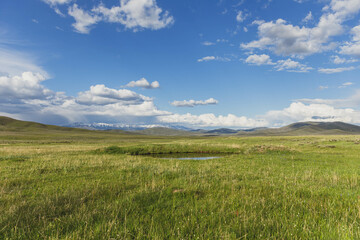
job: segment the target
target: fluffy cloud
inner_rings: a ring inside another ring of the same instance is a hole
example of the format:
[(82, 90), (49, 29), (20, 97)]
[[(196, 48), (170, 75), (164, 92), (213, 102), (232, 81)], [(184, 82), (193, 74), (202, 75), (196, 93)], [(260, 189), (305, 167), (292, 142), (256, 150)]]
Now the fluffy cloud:
[(67, 4), (71, 2), (73, 0), (43, 0), (44, 2), (50, 5), (58, 5)]
[(352, 28), (351, 32), (352, 36), (353, 34), (352, 41), (346, 43), (342, 46), (340, 48), (340, 53), (353, 56), (360, 57), (360, 25), (353, 28)]
[(194, 126), (203, 127), (218, 127), (222, 126), (229, 127), (242, 127), (246, 128), (263, 127), (269, 124), (264, 120), (257, 120), (245, 117), (238, 117), (232, 114), (224, 116), (222, 115), (216, 116), (212, 114), (193, 115), (189, 113), (182, 115), (178, 114), (174, 114), (165, 116), (161, 116), (157, 117), (160, 122), (164, 122), (168, 123)]
[[(168, 26), (174, 23), (174, 19), (168, 12), (163, 10), (157, 5), (156, 0), (120, 0), (118, 5), (108, 8), (103, 3), (88, 10), (83, 9), (76, 4), (68, 7), (68, 14), (76, 20), (72, 25), (77, 33), (88, 34), (93, 26), (99, 22), (118, 23), (122, 25), (127, 29), (132, 29), (136, 31), (143, 29), (148, 29), (157, 30)], [(65, 17), (58, 7), (58, 5), (68, 5), (74, 0), (42, 0), (51, 6), (58, 15)]]
[(5, 115), (15, 117), (22, 119), (37, 121), (55, 124), (65, 124), (78, 121), (89, 122), (98, 120), (114, 122), (125, 121), (140, 121), (146, 118), (153, 118), (157, 116), (171, 114), (168, 112), (158, 110), (154, 104), (152, 98), (150, 98), (126, 89), (114, 89), (101, 85), (90, 86), (89, 91), (79, 92), (77, 97), (66, 96), (64, 93), (51, 91), (41, 84), (47, 78), (38, 73), (25, 72), (21, 75), (12, 77), (4, 76), (0, 77), (0, 104), (1, 112)]
[(150, 83), (144, 78), (139, 79), (141, 80), (133, 81), (129, 82), (126, 86), (127, 87), (139, 87), (149, 89), (155, 89), (160, 87), (160, 85), (158, 81), (153, 81), (155, 82)]
[[(332, 0), (324, 9), (324, 13), (315, 27), (311, 28), (296, 26), (288, 23), (283, 19), (267, 22), (261, 21), (253, 22), (258, 25), (258, 31), (259, 39), (245, 44), (241, 44), (241, 47), (245, 49), (252, 49), (256, 48), (261, 49), (269, 49), (279, 55), (291, 55), (304, 56), (324, 51), (335, 47), (334, 43), (330, 42), (331, 38), (339, 35), (344, 32), (343, 22), (347, 20), (355, 14), (359, 12), (360, 8), (360, 0)], [(344, 46), (343, 53), (349, 52), (347, 48), (353, 47), (351, 46)]]
[(142, 28), (146, 28), (155, 30), (160, 29), (172, 24), (174, 21), (173, 17), (166, 10), (165, 12), (160, 8), (157, 5), (155, 0), (120, 0), (120, 5), (109, 8), (106, 7), (102, 4), (92, 10), (93, 12), (102, 16), (103, 20), (112, 23), (118, 23), (123, 24), (126, 28), (131, 29)]
[(80, 33), (87, 34), (89, 33), (92, 26), (100, 21), (101, 19), (100, 17), (92, 13), (85, 12), (85, 11), (79, 8), (77, 4), (72, 5), (74, 6), (68, 8), (68, 14), (74, 18), (76, 22), (72, 24), (76, 31)]
[(350, 59), (342, 58), (336, 55), (335, 56), (331, 56), (331, 60), (334, 64), (338, 64), (351, 63), (358, 62), (358, 60), (356, 59)]
[[(51, 91), (41, 84), (46, 78), (39, 73), (26, 72), (19, 76), (7, 77), (0, 77), (0, 99), (1, 115), (54, 124), (65, 124), (73, 122), (96, 122), (129, 123), (176, 124), (186, 125), (192, 127), (228, 127), (247, 128), (269, 126), (282, 126), (293, 122), (304, 121), (342, 121), (352, 123), (360, 123), (360, 112), (354, 109), (360, 105), (360, 90), (350, 97), (345, 99), (301, 99), (291, 103), (289, 107), (279, 110), (271, 111), (255, 118), (250, 118), (231, 114), (225, 115), (203, 114), (199, 115), (185, 114), (181, 115), (159, 110), (154, 104), (152, 99), (129, 90), (123, 89), (114, 89), (101, 85), (91, 86), (88, 91), (80, 92), (77, 97), (67, 96), (63, 93)], [(183, 104), (197, 105), (214, 104), (218, 102), (214, 99), (209, 99), (205, 101), (184, 101)], [(341, 86), (349, 86), (353, 83), (348, 82)]]
[(350, 108), (336, 108), (332, 106), (325, 104), (313, 103), (309, 104), (305, 104), (301, 102), (293, 102), (289, 107), (282, 110), (274, 111), (270, 111), (263, 116), (272, 126), (281, 126), (292, 123), (296, 122), (315, 121), (327, 121), (331, 122), (336, 121), (341, 121), (351, 123), (360, 123), (360, 112)]
[(15, 76), (11, 77), (5, 76), (0, 76), (0, 101), (5, 102), (3, 101), (10, 102), (18, 102), (21, 98), (21, 100), (28, 99), (44, 99), (54, 94), (52, 91), (44, 87), (44, 86), (40, 83), (46, 79), (44, 76), (38, 73), (25, 72), (20, 76)]
[(151, 99), (149, 98), (126, 89), (120, 89), (118, 90), (105, 87), (105, 85), (94, 85), (96, 86), (91, 86), (89, 91), (81, 92), (79, 93), (77, 99), (76, 97), (76, 102), (80, 104), (89, 105), (107, 105), (117, 103), (123, 105), (137, 105), (142, 103), (145, 101), (151, 101)]
[(195, 100), (190, 100), (178, 101), (174, 101), (170, 104), (177, 107), (192, 107), (200, 105), (214, 105), (218, 104), (218, 102), (217, 100), (213, 98), (208, 98), (210, 99), (197, 101)]
[(309, 67), (296, 61), (290, 60), (292, 59), (288, 59), (286, 60), (279, 60), (276, 65), (275, 68), (277, 71), (281, 71), (298, 72), (308, 72), (313, 69), (311, 68), (313, 67)]
[(274, 68), (277, 71), (299, 72), (308, 72), (313, 69), (313, 68), (301, 63), (290, 59), (284, 60), (278, 60), (277, 62), (273, 62), (270, 57), (269, 55), (264, 54), (260, 55), (255, 54), (248, 56), (248, 57), (245, 61), (246, 63), (260, 66), (261, 65), (275, 65)]
[(345, 67), (341, 68), (320, 68), (318, 71), (321, 73), (329, 74), (340, 73), (346, 71), (350, 71), (355, 69), (355, 67)]
[(246, 63), (258, 65), (272, 65), (274, 64), (269, 56), (265, 54), (259, 55), (256, 54), (248, 56), (246, 60), (245, 61)]

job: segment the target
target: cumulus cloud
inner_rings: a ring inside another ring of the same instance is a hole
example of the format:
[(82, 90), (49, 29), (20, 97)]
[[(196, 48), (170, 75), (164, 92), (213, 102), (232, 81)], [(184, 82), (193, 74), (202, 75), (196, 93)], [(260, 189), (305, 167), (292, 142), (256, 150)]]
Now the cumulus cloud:
[[(268, 22), (260, 21), (253, 22), (258, 25), (258, 33), (259, 39), (246, 43), (241, 44), (242, 49), (268, 49), (279, 55), (290, 55), (305, 56), (335, 48), (335, 43), (331, 42), (331, 38), (339, 35), (344, 32), (343, 22), (350, 18), (360, 10), (360, 0), (331, 0), (330, 4), (325, 7), (323, 15), (321, 16), (317, 25), (313, 28), (309, 28), (302, 26), (295, 26), (282, 19)], [(343, 47), (342, 51), (350, 53), (349, 48), (354, 47), (351, 45)]]
[(213, 98), (210, 98), (206, 100), (198, 100), (200, 101), (193, 100), (175, 101), (174, 101), (170, 104), (177, 107), (192, 107), (200, 105), (214, 105), (218, 104), (218, 100), (217, 100)]
[(246, 128), (263, 127), (268, 125), (268, 122), (264, 120), (257, 120), (249, 118), (243, 116), (239, 117), (232, 114), (229, 114), (225, 116), (221, 115), (217, 116), (213, 114), (209, 114), (193, 115), (188, 113), (182, 115), (178, 114), (174, 114), (163, 116), (157, 117), (160, 122), (164, 122), (168, 123), (194, 126), (203, 127), (218, 127), (222, 126), (227, 127), (242, 127)]
[(89, 91), (81, 92), (79, 93), (77, 99), (76, 97), (76, 102), (81, 104), (88, 105), (107, 105), (116, 103), (124, 105), (134, 105), (143, 103), (145, 101), (151, 101), (151, 99), (126, 89), (120, 89), (118, 90), (105, 87), (105, 85), (99, 84), (100, 85), (91, 86)]
[(43, 0), (44, 2), (50, 5), (58, 5), (67, 4), (71, 2), (73, 0)]
[(308, 67), (308, 66), (299, 62), (291, 60), (292, 59), (288, 59), (286, 60), (279, 60), (276, 65), (275, 68), (277, 71), (281, 71), (298, 72), (308, 72), (313, 69), (312, 67)]
[(133, 81), (129, 82), (126, 86), (127, 87), (137, 87), (149, 89), (155, 89), (160, 87), (160, 85), (158, 81), (153, 81), (155, 82), (150, 83), (144, 78), (139, 79), (141, 80)]
[(102, 16), (103, 20), (112, 23), (119, 23), (123, 25), (129, 29), (146, 28), (155, 30), (163, 28), (172, 24), (174, 21), (173, 17), (170, 15), (168, 11), (164, 11), (158, 7), (155, 0), (120, 0), (120, 5), (109, 8), (106, 7), (102, 4), (92, 10), (93, 12)]
[(21, 99), (44, 99), (55, 93), (45, 87), (40, 83), (46, 79), (44, 76), (38, 73), (24, 72), (22, 75), (9, 77), (10, 76), (0, 76), (0, 101), (13, 102), (17, 102)]
[(360, 123), (360, 112), (350, 108), (336, 108), (330, 105), (325, 104), (321, 103), (316, 103), (306, 104), (302, 102), (295, 102), (290, 104), (290, 106), (286, 108), (281, 110), (271, 111), (267, 112), (263, 117), (273, 126), (281, 126), (292, 123), (297, 122), (315, 121), (330, 122), (339, 121), (351, 123)]
[(328, 74), (340, 73), (346, 71), (350, 71), (355, 69), (355, 67), (344, 67), (340, 68), (322, 68), (318, 69), (318, 72)]
[[(174, 19), (169, 12), (162, 9), (157, 5), (156, 0), (120, 0), (118, 5), (110, 7), (106, 7), (104, 3), (93, 7), (92, 9), (86, 10), (75, 3), (71, 6), (68, 7), (68, 14), (76, 20), (72, 25), (77, 33), (88, 34), (93, 26), (100, 22), (116, 23), (120, 24), (126, 28), (136, 31), (143, 29), (157, 30), (169, 26), (174, 23)], [(65, 16), (58, 7), (58, 5), (68, 5), (74, 0), (42, 0), (51, 6), (57, 14), (64, 17)]]
[(160, 115), (166, 115), (170, 114), (169, 112), (158, 110), (154, 104), (152, 98), (147, 97), (126, 89), (113, 89), (101, 84), (93, 86), (87, 91), (79, 92), (77, 97), (66, 96), (65, 93), (52, 91), (41, 84), (47, 78), (39, 73), (25, 72), (18, 76), (4, 76), (0, 77), (0, 108), (3, 115), (12, 116), (21, 119), (37, 121), (55, 124), (65, 124), (78, 121), (91, 122), (97, 119), (101, 119), (104, 121), (117, 122), (122, 121), (137, 120), (145, 118), (153, 118)]
[(299, 72), (308, 72), (313, 69), (313, 68), (299, 62), (295, 61), (291, 59), (281, 60), (276, 61), (278, 62), (273, 62), (270, 57), (269, 55), (264, 54), (260, 55), (254, 54), (249, 56), (248, 56), (246, 60), (245, 61), (246, 63), (260, 66), (261, 65), (274, 65), (274, 69), (277, 71)]
[(72, 24), (76, 31), (80, 33), (87, 34), (89, 33), (92, 26), (100, 21), (101, 19), (100, 17), (92, 13), (87, 12), (80, 8), (79, 8), (77, 4), (72, 5), (74, 6), (68, 8), (68, 14), (74, 18), (76, 22)]
[(356, 57), (360, 57), (360, 25), (353, 28), (352, 27), (351, 34), (353, 35), (352, 40), (353, 41), (347, 42), (342, 46), (340, 48), (340, 53), (347, 55), (351, 55)]
[[(89, 90), (79, 93), (77, 97), (67, 96), (63, 93), (51, 91), (41, 84), (47, 79), (39, 73), (26, 72), (21, 75), (12, 77), (4, 76), (0, 77), (0, 99), (1, 115), (54, 124), (65, 124), (73, 122), (96, 122), (96, 121), (117, 123), (121, 122), (142, 123), (173, 124), (187, 125), (193, 127), (242, 127), (247, 128), (269, 126), (282, 126), (293, 122), (304, 121), (342, 121), (352, 123), (360, 123), (360, 112), (354, 109), (360, 105), (360, 90), (350, 97), (345, 99), (301, 99), (291, 103), (289, 107), (279, 110), (270, 111), (262, 115), (252, 118), (230, 114), (226, 115), (203, 114), (199, 115), (185, 114), (177, 114), (157, 109), (152, 99), (126, 89), (113, 89), (100, 84), (91, 86)], [(191, 106), (211, 104), (216, 104), (217, 100), (211, 98), (204, 101), (184, 101), (179, 104)], [(341, 86), (350, 86), (352, 82), (346, 82)]]
[(245, 61), (246, 63), (258, 65), (272, 65), (274, 64), (271, 59), (269, 55), (264, 54), (260, 55), (255, 54), (253, 55), (248, 56), (246, 60)]
[(336, 55), (332, 56), (331, 57), (331, 61), (335, 64), (340, 64), (351, 63), (358, 62), (358, 60), (356, 59), (350, 59), (342, 58)]

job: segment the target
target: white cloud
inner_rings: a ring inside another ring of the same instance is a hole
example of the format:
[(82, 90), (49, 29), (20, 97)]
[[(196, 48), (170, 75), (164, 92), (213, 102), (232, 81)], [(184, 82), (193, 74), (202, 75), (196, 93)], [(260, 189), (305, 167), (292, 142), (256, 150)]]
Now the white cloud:
[(355, 69), (355, 67), (344, 67), (340, 68), (322, 68), (318, 69), (318, 72), (328, 74), (340, 73), (346, 71), (350, 71)]
[(308, 72), (314, 68), (310, 67), (307, 66), (296, 61), (290, 60), (292, 59), (289, 59), (285, 60), (281, 60), (277, 61), (275, 68), (277, 71), (281, 71), (298, 72)]
[(127, 87), (139, 87), (148, 89), (152, 89), (159, 88), (160, 86), (159, 82), (157, 81), (153, 81), (155, 82), (150, 83), (144, 78), (139, 79), (141, 80), (133, 81), (129, 82), (126, 86)]
[(350, 123), (360, 123), (360, 112), (350, 108), (336, 108), (330, 105), (317, 103), (305, 104), (301, 102), (295, 102), (290, 104), (290, 106), (282, 110), (274, 111), (269, 111), (262, 117), (268, 121), (272, 126), (281, 126), (296, 122), (317, 121), (325, 122), (329, 122), (340, 121)]
[[(261, 21), (253, 22), (258, 25), (258, 33), (259, 39), (245, 44), (241, 44), (241, 47), (245, 49), (252, 49), (256, 48), (261, 49), (268, 49), (279, 55), (289, 55), (304, 56), (332, 49), (337, 45), (330, 41), (332, 37), (340, 35), (344, 32), (343, 22), (350, 18), (360, 10), (360, 0), (332, 0), (325, 10), (318, 23), (315, 27), (311, 28), (296, 26), (288, 23), (283, 19), (267, 22)], [(343, 53), (349, 52), (344, 45)]]
[(24, 72), (28, 71), (35, 72), (39, 73), (47, 77), (48, 75), (44, 69), (38, 65), (36, 59), (28, 54), (25, 54), (6, 47), (2, 47), (0, 44), (0, 75), (8, 75), (13, 76), (20, 75)]
[(21, 99), (44, 99), (54, 94), (52, 91), (44, 87), (41, 83), (43, 81), (47, 78), (39, 73), (25, 72), (20, 76), (15, 76), (11, 77), (5, 76), (0, 76), (0, 101), (5, 102), (3, 101), (10, 102), (17, 102)]
[(356, 26), (357, 27), (352, 28), (351, 33), (353, 35), (352, 40), (353, 41), (347, 42), (342, 46), (340, 48), (340, 53), (347, 55), (351, 55), (356, 57), (360, 57), (360, 25)]
[(302, 21), (306, 23), (313, 20), (313, 16), (311, 10), (307, 15)]
[(199, 62), (209, 61), (216, 60), (216, 57), (214, 56), (207, 56), (205, 57), (204, 57), (200, 59), (196, 60)]
[(265, 54), (259, 55), (256, 54), (248, 56), (246, 60), (245, 61), (246, 63), (258, 65), (272, 65), (274, 64), (269, 56)]
[[(186, 114), (180, 115), (157, 109), (152, 99), (129, 90), (123, 89), (112, 89), (100, 84), (93, 86), (87, 91), (79, 93), (77, 97), (66, 96), (64, 93), (51, 91), (41, 84), (46, 78), (40, 74), (26, 72), (19, 76), (9, 77), (0, 77), (0, 100), (1, 114), (22, 119), (57, 124), (65, 124), (73, 122), (96, 122), (96, 121), (117, 123), (121, 122), (144, 123), (182, 124), (194, 127), (245, 127), (282, 126), (290, 123), (302, 121), (342, 121), (350, 123), (360, 123), (360, 112), (352, 108), (358, 107), (360, 103), (360, 90), (350, 97), (345, 99), (301, 99), (294, 102), (288, 107), (281, 110), (269, 111), (263, 115), (253, 118), (231, 114), (225, 115), (204, 114), (198, 115)], [(185, 101), (185, 103), (205, 105), (218, 102), (214, 99), (209, 99), (205, 101)], [(350, 86), (352, 82), (346, 82), (341, 86)]]
[(155, 30), (163, 28), (170, 25), (174, 23), (174, 18), (170, 15), (168, 11), (164, 11), (158, 7), (155, 0), (120, 0), (120, 5), (109, 8), (106, 7), (102, 4), (92, 9), (92, 13), (93, 12), (102, 16), (103, 20), (107, 22), (114, 23), (118, 23), (122, 24), (129, 29), (146, 28)]
[(320, 91), (321, 90), (328, 89), (330, 87), (326, 86), (319, 86)]
[[(148, 29), (157, 30), (169, 26), (174, 23), (174, 18), (170, 15), (168, 11), (164, 11), (157, 5), (156, 0), (120, 0), (119, 5), (108, 8), (102, 3), (90, 10), (85, 10), (75, 3), (68, 8), (68, 14), (76, 20), (72, 25), (78, 33), (87, 34), (90, 32), (92, 26), (102, 21), (110, 23), (118, 23), (123, 25), (127, 29), (132, 29), (136, 31), (143, 29)], [(74, 1), (70, 0), (42, 0), (51, 6), (57, 14), (64, 17), (64, 15), (57, 6), (60, 5), (67, 5)]]
[(68, 4), (73, 1), (71, 0), (43, 0), (44, 2), (48, 4), (53, 6), (56, 5)]
[(126, 89), (120, 89), (118, 90), (105, 87), (105, 85), (99, 84), (100, 85), (91, 86), (89, 91), (81, 92), (79, 93), (77, 99), (76, 97), (76, 102), (80, 104), (89, 105), (107, 105), (116, 103), (124, 105), (134, 105), (143, 103), (145, 101), (151, 101), (151, 99)]
[(15, 116), (21, 119), (37, 121), (55, 124), (65, 124), (79, 121), (90, 122), (98, 120), (114, 122), (125, 121), (140, 121), (146, 118), (153, 118), (157, 116), (171, 114), (168, 112), (158, 110), (154, 104), (152, 99), (129, 90), (125, 89), (111, 89), (101, 84), (93, 86), (87, 91), (79, 92), (77, 97), (66, 96), (64, 93), (51, 91), (42, 85), (42, 81), (47, 79), (40, 74), (30, 72), (26, 72), (19, 76), (9, 77), (4, 76), (0, 77), (0, 104), (1, 112), (8, 116)]
[(218, 61), (222, 61), (227, 62), (232, 60), (226, 57), (210, 56), (205, 56), (205, 57), (198, 59), (197, 62), (201, 62), (214, 61), (214, 60)]
[(246, 128), (263, 127), (269, 124), (264, 120), (257, 120), (245, 117), (238, 117), (232, 114), (229, 114), (225, 116), (221, 115), (217, 116), (213, 114), (192, 115), (188, 113), (182, 115), (178, 114), (174, 114), (163, 116), (157, 117), (160, 122), (170, 123), (175, 124), (187, 125), (201, 127), (242, 127)]
[(299, 99), (296, 101), (302, 102), (308, 104), (324, 104), (332, 106), (339, 108), (358, 108), (360, 104), (360, 90), (357, 90), (353, 95), (347, 98), (341, 99)]
[(206, 46), (210, 46), (215, 45), (215, 43), (208, 41), (204, 41), (206, 42), (202, 42), (202, 45)]
[(200, 105), (214, 105), (218, 104), (218, 100), (217, 100), (213, 98), (210, 98), (206, 100), (198, 100), (200, 101), (193, 100), (175, 101), (174, 101), (170, 104), (177, 107), (192, 107)]
[(237, 22), (242, 22), (246, 19), (248, 15), (246, 14), (242, 11), (238, 11), (236, 17)]
[(334, 64), (338, 64), (351, 63), (358, 62), (358, 60), (356, 59), (350, 59), (342, 58), (336, 55), (335, 56), (331, 56), (331, 60)]
[(68, 8), (68, 14), (74, 18), (76, 22), (72, 24), (76, 31), (80, 33), (87, 34), (89, 33), (92, 26), (100, 21), (101, 19), (100, 17), (91, 13), (87, 12), (86, 13), (83, 9), (79, 8), (77, 4), (72, 5), (74, 6)]
[(352, 82), (346, 82), (344, 83), (337, 88), (344, 88), (354, 85), (354, 83)]

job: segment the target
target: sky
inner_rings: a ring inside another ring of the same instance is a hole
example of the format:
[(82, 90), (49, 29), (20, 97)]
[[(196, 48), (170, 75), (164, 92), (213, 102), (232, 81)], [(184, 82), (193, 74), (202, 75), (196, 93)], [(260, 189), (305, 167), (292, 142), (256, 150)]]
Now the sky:
[(235, 128), (278, 127), (301, 121), (340, 121), (360, 125), (360, 70), (360, 0), (135, 0), (0, 0), (0, 115), (18, 119), (58, 125), (69, 125), (77, 122), (88, 123), (109, 123), (141, 125), (184, 126), (192, 128)]

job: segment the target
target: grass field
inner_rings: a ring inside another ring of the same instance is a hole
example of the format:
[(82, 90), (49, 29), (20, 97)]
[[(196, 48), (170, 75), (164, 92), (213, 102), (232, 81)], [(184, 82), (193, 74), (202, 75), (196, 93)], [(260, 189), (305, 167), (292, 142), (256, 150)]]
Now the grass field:
[[(158, 137), (83, 131), (63, 132), (51, 129), (43, 132), (0, 131), (0, 239), (360, 239), (360, 136), (259, 137)], [(163, 159), (146, 155), (152, 153), (171, 153), (175, 152), (204, 152), (216, 154), (226, 154), (222, 158), (202, 161)]]

